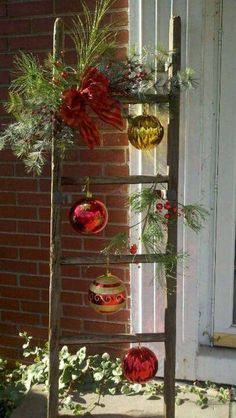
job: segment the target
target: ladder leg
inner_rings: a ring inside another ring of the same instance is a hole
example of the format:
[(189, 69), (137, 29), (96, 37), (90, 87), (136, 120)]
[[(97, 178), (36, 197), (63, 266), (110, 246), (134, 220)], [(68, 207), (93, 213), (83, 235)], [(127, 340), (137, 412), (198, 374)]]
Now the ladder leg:
[[(50, 278), (49, 301), (49, 387), (47, 413), (47, 418), (58, 418), (58, 394), (59, 372), (59, 348), (60, 326), (60, 300), (61, 284), (60, 269), (61, 247), (61, 161), (60, 152), (56, 145), (56, 125), (54, 123), (52, 135), (52, 151), (51, 174), (51, 208), (50, 231)], [(56, 19), (54, 27), (53, 52), (55, 61), (61, 57), (61, 52), (63, 48), (63, 21), (60, 19)]]

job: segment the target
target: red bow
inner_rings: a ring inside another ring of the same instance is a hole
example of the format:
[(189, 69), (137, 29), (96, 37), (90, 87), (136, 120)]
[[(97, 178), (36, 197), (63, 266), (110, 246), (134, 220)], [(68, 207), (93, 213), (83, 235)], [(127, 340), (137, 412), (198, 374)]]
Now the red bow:
[(81, 136), (91, 149), (100, 144), (100, 139), (99, 132), (92, 118), (86, 113), (86, 104), (105, 122), (121, 129), (123, 128), (123, 121), (121, 115), (121, 109), (119, 103), (109, 96), (109, 80), (100, 72), (95, 68), (89, 68), (83, 77), (80, 89), (73, 88), (66, 90), (62, 93), (62, 104), (60, 108), (60, 115), (63, 121), (68, 125), (74, 128), (79, 128)]

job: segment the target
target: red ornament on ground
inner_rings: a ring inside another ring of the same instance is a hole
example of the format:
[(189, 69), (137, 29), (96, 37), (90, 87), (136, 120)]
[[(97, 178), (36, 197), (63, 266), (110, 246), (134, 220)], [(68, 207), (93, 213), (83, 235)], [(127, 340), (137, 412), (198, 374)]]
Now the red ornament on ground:
[(69, 215), (69, 219), (72, 226), (76, 231), (82, 234), (96, 234), (100, 232), (104, 229), (107, 224), (108, 220), (108, 214), (107, 210), (105, 206), (101, 201), (88, 197), (87, 197), (78, 201), (71, 207)]
[(126, 290), (125, 286), (119, 278), (115, 276), (109, 272), (95, 279), (90, 286), (89, 291), (88, 297), (91, 307), (101, 314), (111, 314), (119, 311), (125, 306), (126, 298)]
[(138, 347), (128, 350), (123, 359), (123, 369), (124, 375), (128, 381), (133, 382), (139, 383), (143, 383), (153, 378), (158, 370), (158, 361), (156, 356), (151, 350), (146, 347)]

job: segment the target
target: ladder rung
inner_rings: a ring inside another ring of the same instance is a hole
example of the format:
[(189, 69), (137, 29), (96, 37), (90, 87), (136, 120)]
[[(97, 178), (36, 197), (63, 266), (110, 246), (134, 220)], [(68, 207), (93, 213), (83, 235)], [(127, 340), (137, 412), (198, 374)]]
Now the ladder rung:
[(74, 336), (60, 337), (60, 344), (87, 344), (111, 343), (118, 342), (122, 343), (155, 342), (163, 342), (167, 339), (165, 333), (139, 333), (135, 334), (79, 334)]
[(164, 94), (161, 95), (157, 94), (144, 94), (140, 93), (135, 95), (132, 94), (132, 96), (116, 96), (115, 94), (115, 98), (124, 104), (153, 103), (168, 103), (170, 99), (170, 97), (167, 93), (166, 95)]
[[(145, 263), (162, 262), (165, 254), (137, 254), (135, 255), (109, 255), (109, 264), (134, 264)], [(65, 257), (61, 257), (61, 265), (85, 265), (94, 264), (92, 265), (107, 264), (107, 255), (100, 254), (95, 256), (91, 256)]]
[[(160, 183), (168, 183), (170, 177), (166, 176), (162, 176), (160, 175), (156, 176), (136, 175), (131, 176), (93, 176), (89, 177), (90, 184), (142, 184), (155, 183), (153, 182)], [(88, 177), (82, 176), (84, 177), (61, 177), (61, 185), (80, 185), (86, 184)]]

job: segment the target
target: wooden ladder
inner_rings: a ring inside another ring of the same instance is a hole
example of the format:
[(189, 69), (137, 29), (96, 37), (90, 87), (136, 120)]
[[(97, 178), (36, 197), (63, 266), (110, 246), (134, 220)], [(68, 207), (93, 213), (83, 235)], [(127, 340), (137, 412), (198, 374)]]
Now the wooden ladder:
[[(59, 344), (79, 344), (125, 342), (131, 343), (138, 342), (165, 342), (164, 379), (164, 394), (165, 418), (175, 418), (175, 382), (176, 340), (176, 267), (171, 270), (171, 278), (167, 274), (166, 282), (167, 286), (165, 316), (165, 333), (127, 334), (108, 335), (104, 334), (81, 334), (61, 338), (60, 327), (60, 302), (61, 284), (60, 265), (65, 264), (83, 265), (94, 264), (106, 264), (106, 259), (104, 255), (100, 255), (88, 257), (61, 257), (61, 218), (62, 196), (62, 186), (86, 184), (86, 178), (61, 177), (61, 167), (62, 163), (60, 153), (55, 142), (55, 135), (53, 131), (52, 140), (51, 185), (51, 212), (50, 235), (50, 281), (49, 304), (49, 389), (47, 411), (47, 418), (58, 418), (59, 350)], [(169, 103), (168, 145), (167, 154), (167, 163), (169, 167), (169, 176), (144, 176), (90, 177), (90, 184), (146, 184), (154, 182), (168, 184), (168, 199), (174, 203), (178, 195), (179, 140), (179, 112), (180, 102), (179, 95), (158, 95), (154, 94), (143, 97), (141, 95), (121, 100), (125, 103)], [(173, 51), (172, 58), (168, 72), (170, 77), (175, 76), (180, 69), (181, 31), (181, 22), (180, 17), (174, 17), (170, 19), (169, 38), (169, 50)], [(54, 23), (53, 48), (54, 59), (58, 60), (63, 49), (64, 40), (62, 19), (58, 18)], [(168, 228), (168, 245), (177, 253), (177, 223), (169, 223)], [(110, 255), (110, 264), (123, 263), (134, 263), (133, 255)], [(158, 262), (161, 257), (157, 254), (150, 255), (139, 255), (135, 257), (135, 262), (142, 263)]]

